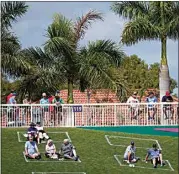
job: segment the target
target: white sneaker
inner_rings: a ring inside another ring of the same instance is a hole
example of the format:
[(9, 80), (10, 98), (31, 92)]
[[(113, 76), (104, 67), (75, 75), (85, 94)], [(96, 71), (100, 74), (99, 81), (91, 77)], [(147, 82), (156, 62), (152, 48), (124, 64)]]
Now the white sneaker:
[(60, 158), (59, 161), (63, 161), (64, 159), (65, 158)]

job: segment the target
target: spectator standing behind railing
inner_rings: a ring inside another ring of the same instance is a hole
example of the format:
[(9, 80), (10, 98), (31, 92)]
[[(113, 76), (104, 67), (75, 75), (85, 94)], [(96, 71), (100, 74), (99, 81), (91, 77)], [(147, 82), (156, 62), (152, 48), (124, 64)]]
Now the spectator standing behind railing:
[(133, 119), (137, 119), (137, 117), (139, 113), (139, 100), (137, 98), (137, 92), (133, 92), (133, 95), (129, 97), (129, 100), (128, 98), (127, 103), (131, 104), (130, 105), (129, 107), (130, 109), (131, 121)]
[[(30, 111), (31, 107), (25, 106), (26, 107), (22, 108), (23, 110), (22, 111), (22, 115), (23, 121), (22, 119), (23, 123), (24, 124), (25, 124), (27, 120), (26, 119), (29, 114), (30, 116)], [(24, 100), (23, 99), (23, 104), (31, 104), (32, 103), (31, 99), (30, 99), (28, 94), (26, 94)]]
[[(11, 123), (14, 124), (14, 122), (17, 126), (18, 125), (19, 119), (19, 108), (16, 106), (9, 106), (7, 110), (8, 110), (8, 121), (10, 125)], [(8, 104), (13, 105), (17, 104), (16, 98), (17, 94), (15, 93), (13, 93), (11, 97), (9, 99)]]
[(147, 98), (146, 97), (146, 102), (150, 104), (147, 105), (148, 109), (148, 120), (154, 120), (154, 117), (156, 113), (157, 109), (155, 104), (153, 103), (157, 103), (157, 97), (153, 95), (155, 94), (153, 92), (149, 92), (149, 94)]
[(9, 103), (9, 100), (13, 95), (14, 92), (15, 94), (14, 90), (11, 90), (11, 92), (6, 98), (6, 104), (9, 104), (8, 101)]
[(44, 115), (44, 120), (45, 126), (49, 125), (49, 120), (50, 122), (49, 118), (50, 120), (49, 115), (49, 107), (47, 105), (45, 106), (44, 104), (49, 104), (49, 101), (45, 92), (44, 94), (43, 92), (42, 97), (44, 97), (40, 100), (40, 104), (43, 104), (44, 106), (42, 108), (42, 118)]
[(24, 100), (23, 99), (23, 104), (31, 104), (32, 103), (31, 99), (30, 99), (28, 94), (26, 94)]
[(64, 104), (64, 102), (62, 98), (60, 96), (60, 92), (58, 93), (56, 93), (55, 97), (52, 102), (54, 104), (56, 104), (54, 114), (55, 112), (54, 119), (55, 124), (60, 124), (60, 123), (62, 120), (62, 108), (61, 104)]
[[(165, 119), (169, 119), (169, 116), (172, 120), (173, 119), (174, 111), (174, 109), (172, 105), (170, 104), (164, 104), (163, 107), (163, 111), (165, 115)], [(172, 96), (171, 96), (169, 91), (166, 91), (165, 97), (164, 95), (162, 98), (162, 102), (170, 103), (174, 101), (173, 100)], [(167, 113), (167, 111), (170, 111), (171, 112), (170, 117)]]

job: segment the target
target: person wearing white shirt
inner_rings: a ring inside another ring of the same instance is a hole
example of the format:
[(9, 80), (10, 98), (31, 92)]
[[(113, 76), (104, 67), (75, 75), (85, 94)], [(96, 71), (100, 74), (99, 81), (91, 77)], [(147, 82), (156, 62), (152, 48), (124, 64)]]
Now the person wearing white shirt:
[(139, 101), (137, 97), (137, 92), (134, 92), (132, 96), (131, 95), (127, 101), (127, 104), (131, 104), (127, 106), (130, 108), (131, 121), (133, 119), (137, 119), (137, 117), (139, 114)]
[(40, 144), (43, 139), (44, 139), (48, 140), (49, 138), (48, 134), (44, 131), (43, 126), (40, 125), (40, 122), (37, 122), (36, 125), (35, 129), (36, 127), (37, 131), (38, 137), (37, 141), (38, 139), (38, 144)]
[(50, 138), (47, 142), (45, 149), (46, 153), (45, 151), (45, 155), (47, 158), (58, 159), (59, 157), (59, 155), (60, 154), (56, 153), (56, 147), (52, 140)]
[(139, 160), (139, 158), (135, 156), (136, 151), (136, 147), (134, 146), (134, 142), (132, 141), (130, 145), (126, 148), (124, 155), (124, 162), (125, 160), (128, 164), (135, 163)]

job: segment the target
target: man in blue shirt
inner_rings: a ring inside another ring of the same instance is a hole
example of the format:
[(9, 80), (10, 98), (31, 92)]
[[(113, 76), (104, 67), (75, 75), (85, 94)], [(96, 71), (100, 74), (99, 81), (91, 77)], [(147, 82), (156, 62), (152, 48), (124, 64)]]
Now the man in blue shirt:
[(41, 156), (39, 152), (38, 148), (36, 144), (37, 143), (33, 141), (33, 137), (29, 137), (29, 142), (28, 140), (25, 144), (25, 155), (27, 158), (34, 159), (41, 159)]
[(166, 164), (164, 163), (163, 163), (162, 159), (162, 155), (161, 150), (157, 149), (157, 145), (155, 144), (153, 144), (153, 148), (149, 149), (145, 158), (146, 163), (147, 163), (149, 156), (151, 159), (151, 163), (152, 163), (154, 168), (157, 168), (157, 165), (160, 164), (162, 166)]
[(44, 105), (42, 107), (42, 114), (44, 117), (44, 124), (45, 126), (49, 126), (50, 120), (49, 106), (44, 104), (50, 104), (48, 99), (46, 93), (43, 93), (42, 96), (43, 97), (40, 101), (40, 104)]
[(156, 95), (155, 97), (153, 92), (149, 92), (149, 96), (146, 98), (146, 102), (149, 103), (148, 106), (148, 118), (149, 120), (153, 120), (156, 112), (157, 110), (155, 103), (157, 103), (157, 100)]
[(16, 104), (17, 103), (15, 97), (16, 97), (16, 93), (12, 93), (12, 95), (9, 100), (8, 103), (9, 104)]

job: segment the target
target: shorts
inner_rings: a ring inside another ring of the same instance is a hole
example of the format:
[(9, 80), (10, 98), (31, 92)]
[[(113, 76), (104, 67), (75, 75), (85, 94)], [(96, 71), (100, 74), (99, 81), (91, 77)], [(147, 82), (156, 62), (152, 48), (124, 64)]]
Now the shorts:
[(151, 163), (153, 164), (153, 159), (156, 159), (156, 165), (159, 164), (161, 164), (160, 158), (158, 157), (154, 157), (156, 158), (151, 159)]

